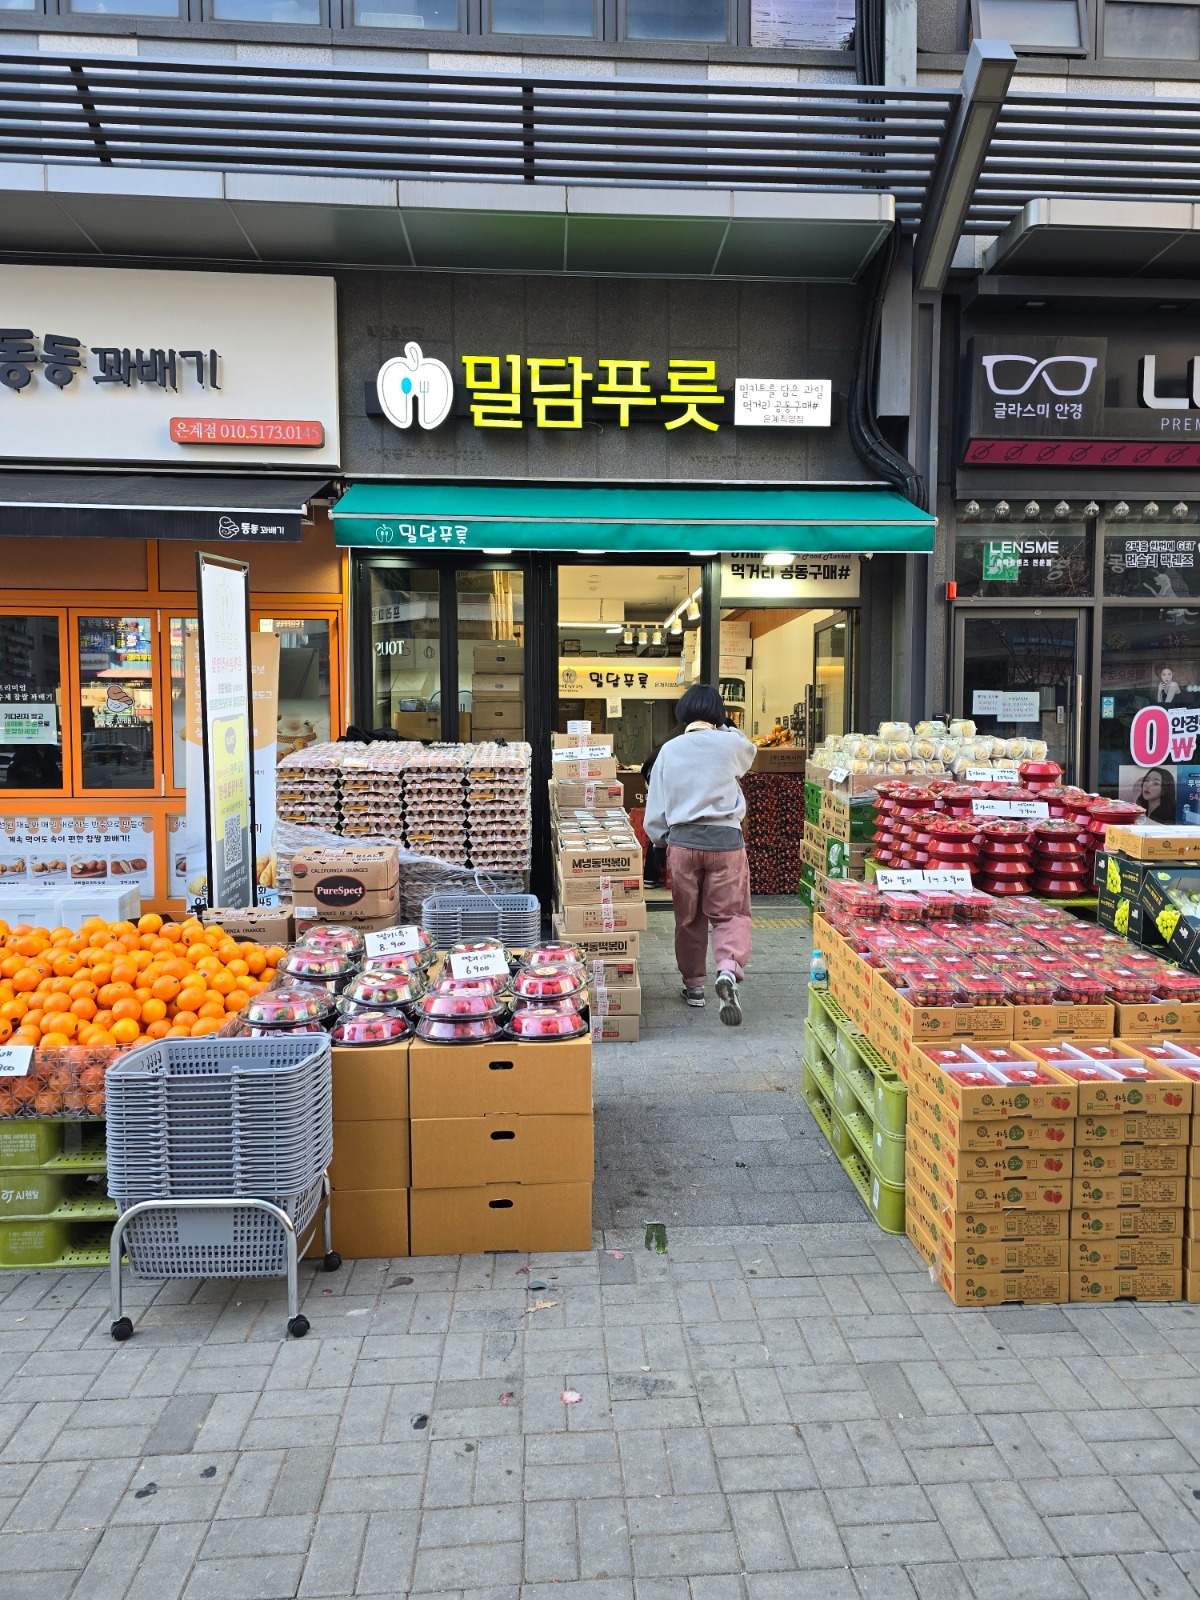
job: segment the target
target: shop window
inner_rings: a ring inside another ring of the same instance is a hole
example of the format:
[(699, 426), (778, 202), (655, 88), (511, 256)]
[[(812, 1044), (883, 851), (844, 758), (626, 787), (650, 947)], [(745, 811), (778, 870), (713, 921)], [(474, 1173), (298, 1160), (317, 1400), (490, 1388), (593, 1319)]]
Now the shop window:
[(490, 0), (490, 31), (503, 34), (555, 35), (571, 37), (597, 37), (599, 18), (596, 0)]
[(459, 31), (463, 25), (460, 0), (353, 0), (353, 23), (358, 26), (453, 31)]
[(1111, 509), (1106, 521), (1103, 545), (1104, 595), (1168, 601), (1174, 598), (1200, 597), (1200, 524), (1184, 521), (1149, 523), (1128, 521), (1113, 517)]
[(1017, 52), (1064, 54), (1085, 54), (1088, 46), (1088, 28), (1084, 0), (971, 0), (974, 37), (1008, 41)]
[(730, 37), (728, 0), (624, 0), (623, 36), (630, 39), (643, 40), (682, 40), (706, 42), (726, 42)]
[(855, 0), (828, 0), (823, 4), (814, 4), (812, 0), (751, 0), (751, 45), (756, 47), (819, 50), (846, 50), (852, 46), (855, 21)]
[(60, 634), (57, 616), (15, 617), (0, 617), (0, 785), (5, 789), (43, 792), (63, 790)]
[(441, 737), (441, 667), (439, 573), (433, 570), (371, 566), (367, 575), (370, 628), (369, 702), (358, 714), (369, 719), (371, 728), (392, 728), (404, 738), (438, 741)]
[(277, 753), (279, 758), (314, 743), (328, 741), (331, 736), (331, 625), (328, 619), (275, 618), (258, 620), (258, 631), (276, 634), (280, 645), (278, 692)]
[[(1200, 609), (1119, 606), (1103, 608), (1099, 702), (1099, 792), (1133, 800), (1146, 807), (1152, 821), (1200, 823), (1200, 760), (1191, 726), (1200, 720)], [(1171, 758), (1157, 766), (1160, 733), (1144, 731), (1137, 714), (1149, 707), (1162, 707), (1170, 713)]]
[(524, 624), (524, 574), (515, 571), (466, 569), (456, 572), (456, 596), (458, 651), (458, 708), (460, 717), (469, 716), (470, 737), (521, 740), (525, 735)]
[(1004, 598), (1090, 596), (1093, 585), (1093, 538), (1091, 524), (1077, 523), (974, 522), (960, 509), (956, 530), (955, 574), (960, 597)]
[(78, 619), (80, 686), (79, 712), (83, 790), (145, 790), (159, 787), (154, 734), (153, 623), (150, 617), (85, 616)]
[(1168, 3), (1142, 3), (1138, 0), (1106, 0), (1103, 10), (1103, 55), (1111, 58), (1192, 61), (1200, 60), (1200, 8), (1193, 5)]

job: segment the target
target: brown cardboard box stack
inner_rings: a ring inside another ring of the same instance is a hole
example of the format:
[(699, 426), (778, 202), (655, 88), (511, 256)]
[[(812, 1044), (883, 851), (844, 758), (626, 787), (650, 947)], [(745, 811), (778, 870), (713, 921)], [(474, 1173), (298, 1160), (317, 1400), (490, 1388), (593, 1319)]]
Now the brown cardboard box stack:
[(291, 859), (292, 906), (297, 937), (302, 937), (307, 928), (318, 922), (338, 922), (369, 930), (394, 926), (400, 913), (399, 854), (396, 845), (302, 849)]
[(1184, 1299), (1192, 1303), (1200, 1303), (1200, 1085), (1193, 1083), (1193, 1109), (1191, 1123), (1191, 1141), (1188, 1154), (1189, 1164), (1188, 1204), (1185, 1219), (1186, 1236), (1184, 1247)]
[(555, 1042), (506, 1040), (455, 1047), (413, 1041), (409, 1054), (411, 1134), (410, 1254), (448, 1255), (498, 1251), (586, 1250), (591, 1248), (591, 1187), (594, 1167), (591, 1039)]
[(553, 924), (555, 936), (579, 945), (587, 957), (593, 1041), (598, 1042), (636, 1041), (640, 1036), (641, 992), (638, 970), (641, 934), (647, 926), (643, 882), (643, 855), (623, 803), (623, 788), (616, 778), (612, 736), (579, 732), (554, 736), (550, 796), (556, 881)]
[(524, 732), (524, 652), (521, 644), (513, 641), (475, 645), (473, 656), (471, 734), (475, 740), (502, 737), (509, 740), (521, 740)]
[[(1101, 1081), (1079, 1083), (1076, 1131), (1076, 1163), (1071, 1220), (1071, 1301), (1106, 1301), (1124, 1298), (1171, 1301), (1182, 1298), (1185, 1221), (1193, 1085), (1150, 1057), (1142, 1057), (1157, 1074), (1157, 1081), (1140, 1083)], [(1112, 1047), (1123, 1055), (1138, 1056), (1138, 1043), (1118, 1039)]]
[(963, 1087), (923, 1050), (914, 1048), (909, 1059), (905, 1203), (906, 1232), (956, 1305), (1063, 1302), (1068, 1298), (1076, 1090), (1072, 1084)]
[(410, 1118), (408, 1040), (367, 1048), (336, 1047), (332, 1050), (334, 1149), (330, 1170), (333, 1246), (346, 1260), (396, 1257), (409, 1255)]

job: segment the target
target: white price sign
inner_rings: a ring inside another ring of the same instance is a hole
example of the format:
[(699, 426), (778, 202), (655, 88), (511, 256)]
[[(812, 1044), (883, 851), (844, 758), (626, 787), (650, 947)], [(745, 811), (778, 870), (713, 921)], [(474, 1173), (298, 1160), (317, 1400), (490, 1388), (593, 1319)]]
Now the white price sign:
[(975, 766), (966, 768), (965, 781), (969, 783), (998, 782), (1018, 782), (1019, 776), (1016, 767)]
[(844, 767), (838, 767), (829, 770), (829, 778), (831, 782), (839, 784), (846, 781), (850, 774), (849, 769)]
[(875, 876), (875, 884), (882, 892), (918, 892), (924, 887), (925, 874), (919, 870), (877, 869)]
[(567, 729), (568, 735), (585, 738), (591, 735), (592, 729), (590, 720), (568, 720)]
[(977, 690), (973, 692), (972, 703), (972, 715), (1000, 715), (1003, 696), (1001, 691), (993, 691)]
[(386, 956), (396, 954), (419, 953), (421, 948), (420, 929), (415, 925), (407, 925), (375, 932), (368, 932), (365, 936), (365, 952), (368, 957)]
[(488, 949), (479, 951), (453, 953), (449, 959), (452, 977), (456, 979), (469, 979), (495, 977), (507, 977), (509, 973), (507, 960), (502, 950)]
[(9, 1046), (0, 1047), (0, 1077), (8, 1077), (27, 1076), (32, 1067), (34, 1051), (32, 1046)]
[(1043, 801), (976, 799), (972, 801), (973, 816), (982, 817), (1033, 820), (1046, 820), (1049, 816), (1048, 803)]
[(968, 871), (960, 869), (927, 870), (924, 874), (924, 886), (927, 891), (968, 895), (973, 893), (971, 876)]
[(1039, 722), (1041, 715), (1041, 696), (1036, 690), (1032, 692), (1006, 692), (1001, 695), (1000, 719), (1004, 721), (1019, 722)]
[(552, 762), (562, 762), (604, 760), (611, 757), (612, 752), (606, 745), (580, 745), (552, 750)]

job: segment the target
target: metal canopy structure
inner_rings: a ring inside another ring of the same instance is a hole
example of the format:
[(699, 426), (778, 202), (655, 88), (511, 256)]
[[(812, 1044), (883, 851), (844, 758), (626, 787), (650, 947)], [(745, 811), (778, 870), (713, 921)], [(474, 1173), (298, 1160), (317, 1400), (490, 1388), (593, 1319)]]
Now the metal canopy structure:
[(1134, 209), (1122, 201), (1057, 199), (1039, 199), (1028, 202), (984, 254), (985, 270), (1025, 276), (1081, 276), (1093, 279), (1117, 276), (1163, 281), (1194, 279), (1200, 268), (1200, 203), (1146, 200)]

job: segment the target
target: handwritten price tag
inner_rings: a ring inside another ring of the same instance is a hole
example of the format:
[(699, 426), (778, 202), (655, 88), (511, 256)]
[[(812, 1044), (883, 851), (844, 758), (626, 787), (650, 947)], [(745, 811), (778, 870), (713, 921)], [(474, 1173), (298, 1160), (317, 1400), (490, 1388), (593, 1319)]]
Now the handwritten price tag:
[(966, 768), (965, 781), (969, 783), (1000, 782), (1018, 782), (1019, 775), (1016, 767), (975, 766)]
[(491, 977), (507, 977), (509, 970), (504, 951), (489, 949), (482, 951), (453, 953), (449, 959), (452, 977), (456, 979), (467, 979)]
[(925, 874), (919, 870), (878, 869), (875, 875), (876, 886), (883, 892), (919, 892), (925, 885)]
[(367, 957), (373, 957), (397, 954), (417, 953), (421, 950), (420, 929), (415, 925), (407, 925), (377, 932), (368, 932), (365, 937), (365, 949)]
[(924, 874), (924, 888), (930, 892), (953, 893), (967, 895), (974, 893), (970, 873), (961, 869), (928, 870)]
[(972, 801), (972, 814), (977, 817), (983, 817), (1034, 820), (1046, 820), (1049, 815), (1048, 803), (1043, 801), (976, 799)]
[(552, 750), (552, 762), (598, 761), (610, 758), (613, 752), (605, 745), (579, 745)]
[(0, 1050), (0, 1077), (10, 1077), (27, 1076), (32, 1067), (34, 1051), (32, 1046), (2, 1046)]
[(842, 767), (838, 767), (829, 770), (829, 778), (831, 782), (840, 784), (846, 781), (850, 774), (848, 768)]
[(571, 736), (590, 736), (592, 729), (591, 722), (587, 720), (573, 720), (568, 720), (567, 733)]

